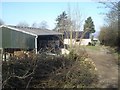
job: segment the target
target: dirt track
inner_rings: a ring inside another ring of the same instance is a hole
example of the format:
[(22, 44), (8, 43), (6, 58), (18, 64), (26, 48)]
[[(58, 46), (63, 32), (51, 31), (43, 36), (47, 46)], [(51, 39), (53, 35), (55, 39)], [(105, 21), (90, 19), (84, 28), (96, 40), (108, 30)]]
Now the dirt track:
[(99, 82), (97, 86), (97, 87), (104, 88), (114, 88), (118, 87), (118, 66), (115, 61), (117, 58), (115, 58), (113, 54), (109, 52), (109, 50), (104, 47), (100, 47), (100, 50), (98, 50), (86, 49), (87, 52), (90, 58), (92, 58), (92, 59), (96, 65), (96, 67), (98, 70)]

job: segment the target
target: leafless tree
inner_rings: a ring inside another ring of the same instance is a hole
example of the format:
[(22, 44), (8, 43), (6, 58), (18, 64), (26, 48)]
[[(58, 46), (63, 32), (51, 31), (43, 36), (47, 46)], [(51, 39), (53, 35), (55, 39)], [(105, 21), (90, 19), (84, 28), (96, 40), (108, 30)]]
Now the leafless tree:
[(21, 22), (17, 24), (17, 26), (24, 27), (28, 27), (30, 25), (28, 23), (24, 21), (25, 22)]
[[(68, 4), (68, 9), (67, 14), (68, 15), (64, 14), (59, 15), (62, 17), (61, 15), (64, 15), (65, 19), (65, 20), (62, 21), (66, 21), (68, 22), (63, 22), (62, 25), (62, 27), (58, 28), (58, 29), (62, 28), (62, 32), (66, 33), (66, 37), (69, 38), (67, 42), (69, 43), (70, 49), (69, 47), (70, 52), (75, 46), (76, 48), (80, 47), (81, 41), (84, 36), (87, 32), (86, 30), (82, 35), (81, 38), (78, 37), (79, 32), (84, 31), (82, 30), (83, 24), (83, 23), (85, 19), (82, 15), (79, 9), (78, 5), (77, 3), (76, 8), (71, 8), (70, 4)], [(78, 45), (76, 41), (79, 39), (81, 40), (80, 41)], [(76, 34), (74, 38), (73, 36), (73, 33)], [(63, 42), (64, 44), (64, 40), (63, 38)], [(59, 17), (58, 18), (59, 20)]]
[(30, 26), (36, 28), (38, 27), (38, 24), (35, 22)]
[[(116, 2), (115, 2), (108, 2), (110, 3), (103, 2), (99, 2), (102, 3), (105, 7), (103, 8), (108, 8), (109, 10), (110, 11), (106, 13), (105, 20), (106, 22), (104, 26), (102, 26), (100, 33), (99, 38), (101, 41), (102, 43), (103, 41), (106, 42), (102, 44), (111, 45), (115, 45), (115, 46), (120, 43), (119, 41), (120, 37), (118, 34), (119, 32), (118, 28), (119, 24), (119, 20), (120, 12), (119, 14), (120, 10), (120, 6), (117, 0)], [(103, 34), (103, 31), (107, 32)], [(101, 36), (105, 35), (104, 36), (104, 37)]]
[(4, 23), (1, 18), (0, 20), (0, 25), (3, 25)]
[[(82, 40), (84, 36), (87, 32), (84, 32), (81, 37), (82, 38), (78, 38), (78, 35), (80, 31), (84, 31), (82, 30), (83, 26), (83, 23), (85, 19), (85, 17), (83, 17), (82, 13), (80, 11), (78, 4), (76, 4), (76, 7), (72, 10), (70, 6), (70, 4), (68, 4), (68, 14), (69, 18), (72, 22), (72, 26), (71, 23), (69, 29), (70, 27), (70, 47), (73, 48), (73, 46), (76, 46), (76, 48), (80, 47), (81, 41)], [(79, 44), (76, 44), (76, 41), (74, 45), (73, 44), (73, 40), (72, 42), (73, 37), (72, 36), (74, 31), (76, 31), (76, 36), (75, 34), (76, 38), (75, 36), (75, 41), (79, 39), (80, 39), (80, 40)]]
[(47, 22), (46, 21), (42, 21), (41, 23), (40, 21), (40, 25), (39, 28), (43, 29), (47, 29), (48, 27)]

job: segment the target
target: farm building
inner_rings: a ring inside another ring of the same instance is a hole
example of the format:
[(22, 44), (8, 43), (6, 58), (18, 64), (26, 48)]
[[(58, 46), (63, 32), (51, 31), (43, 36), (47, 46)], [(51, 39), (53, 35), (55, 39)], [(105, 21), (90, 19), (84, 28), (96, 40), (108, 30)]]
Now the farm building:
[[(84, 45), (89, 45), (87, 44), (91, 43), (90, 34), (89, 32), (85, 33), (85, 34), (82, 39), (81, 38), (83, 34), (83, 32), (81, 31), (72, 31), (74, 32), (66, 31), (68, 32), (64, 32), (64, 44), (69, 45), (70, 45), (70, 34), (72, 38), (72, 43), (73, 45), (77, 44)], [(81, 40), (81, 42), (79, 41)]]
[(36, 53), (42, 48), (44, 48), (48, 46), (51, 47), (55, 47), (57, 44), (58, 48), (60, 44), (60, 38), (62, 35), (62, 34), (51, 30), (45, 29), (43, 30), (39, 28), (25, 27), (13, 26), (7, 25), (4, 25), (0, 26), (0, 47), (1, 51), (12, 52), (16, 50), (22, 50), (20, 49), (29, 50), (35, 50), (36, 52)]

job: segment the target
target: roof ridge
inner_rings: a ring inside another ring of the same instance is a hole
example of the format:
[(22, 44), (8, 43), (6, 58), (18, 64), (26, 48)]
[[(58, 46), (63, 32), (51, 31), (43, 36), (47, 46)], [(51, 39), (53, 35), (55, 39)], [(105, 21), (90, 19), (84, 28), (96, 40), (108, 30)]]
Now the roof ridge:
[(19, 31), (23, 33), (30, 34), (28, 35), (38, 36), (35, 34), (31, 33), (27, 31), (24, 31), (14, 27), (12, 27), (8, 25), (4, 25), (0, 27), (6, 27), (13, 30)]
[(15, 27), (17, 26), (7, 25), (3, 25), (0, 27), (6, 27), (13, 30), (19, 31), (23, 33), (29, 34), (34, 36), (45, 35), (52, 35), (63, 34), (61, 33), (50, 30), (46, 29), (44, 30), (43, 28), (43, 30), (38, 28), (37, 27), (35, 31), (35, 28), (30, 29), (32, 28), (23, 28), (25, 27), (21, 28), (17, 27), (19, 26)]
[(35, 29), (42, 29), (40, 28), (27, 26), (17, 26), (13, 25), (9, 25), (7, 26), (18, 28), (22, 28)]

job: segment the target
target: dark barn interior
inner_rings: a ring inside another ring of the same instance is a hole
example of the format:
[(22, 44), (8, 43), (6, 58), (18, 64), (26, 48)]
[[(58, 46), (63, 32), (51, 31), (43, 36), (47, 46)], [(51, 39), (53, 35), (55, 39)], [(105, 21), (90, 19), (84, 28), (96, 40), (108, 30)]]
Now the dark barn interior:
[(61, 36), (57, 35), (40, 35), (42, 36), (38, 36), (37, 41), (37, 50), (38, 52), (42, 51), (46, 51), (55, 52), (55, 51), (60, 49), (60, 47), (62, 44), (62, 40)]

